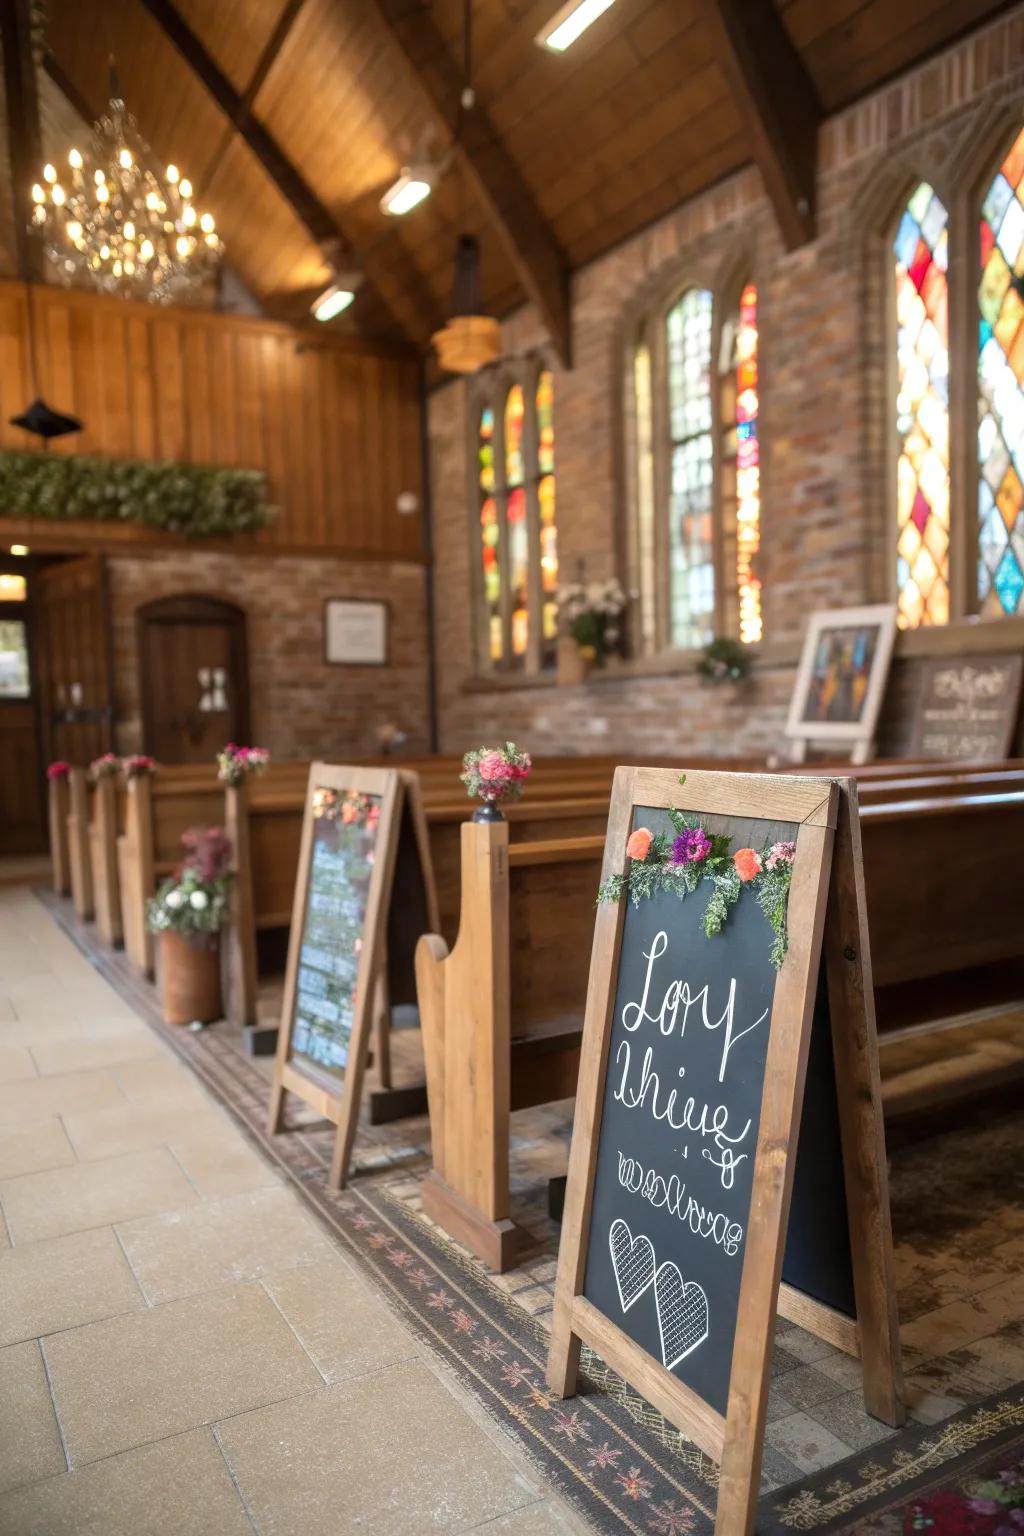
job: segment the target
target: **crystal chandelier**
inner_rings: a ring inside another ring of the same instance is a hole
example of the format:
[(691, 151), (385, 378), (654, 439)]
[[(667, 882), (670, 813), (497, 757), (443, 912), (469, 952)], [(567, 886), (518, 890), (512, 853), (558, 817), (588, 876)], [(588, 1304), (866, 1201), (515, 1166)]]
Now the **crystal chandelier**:
[(32, 227), (41, 234), (46, 255), (63, 283), (83, 278), (102, 291), (164, 304), (183, 297), (210, 279), (223, 252), (212, 215), (195, 209), (191, 184), (172, 163), (163, 175), (125, 104), (113, 70), (108, 113), (93, 126), (93, 150), (83, 155), (76, 147), (69, 150), (67, 176), (62, 179), (52, 164), (45, 165), (41, 181), (32, 187)]

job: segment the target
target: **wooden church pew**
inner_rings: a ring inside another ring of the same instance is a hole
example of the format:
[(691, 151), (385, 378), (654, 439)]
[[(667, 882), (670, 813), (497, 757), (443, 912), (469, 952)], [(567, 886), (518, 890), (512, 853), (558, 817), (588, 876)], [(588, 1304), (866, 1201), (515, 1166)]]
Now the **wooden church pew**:
[[(604, 848), (603, 835), (510, 845), (507, 824), (464, 824), (461, 830), (462, 893), (458, 936), (451, 950), (439, 934), (421, 938), (415, 961), (435, 1165), (423, 1184), (424, 1210), (496, 1270), (512, 1265), (526, 1238), (509, 1218), (508, 1141), (510, 1110), (573, 1094), (593, 928), (593, 911)], [(1024, 995), (1024, 885), (1018, 877), (1011, 892), (1003, 872), (1024, 869), (1024, 790), (962, 792), (939, 777), (932, 785), (942, 791), (922, 797), (912, 787), (903, 799), (898, 781), (888, 799), (866, 804), (860, 812), (876, 994), (911, 980), (932, 984), (936, 1015), (941, 1016), (950, 974), (999, 961), (1015, 961), (1019, 995)]]
[(93, 885), (89, 836), (90, 805), (92, 789), (87, 769), (75, 767), (68, 776), (68, 813), (66, 819), (69, 882), (74, 910), (79, 919), (87, 921), (92, 919), (94, 911)]
[(102, 940), (111, 947), (120, 946), (123, 937), (120, 884), (118, 872), (117, 841), (125, 826), (126, 800), (124, 781), (119, 773), (102, 777), (94, 784), (91, 802), (91, 813), (88, 831), (96, 926)]
[(70, 894), (71, 884), (67, 819), (70, 812), (70, 793), (68, 777), (49, 778), (47, 789), (47, 813), (51, 867), (51, 882), (54, 893), (61, 896)]

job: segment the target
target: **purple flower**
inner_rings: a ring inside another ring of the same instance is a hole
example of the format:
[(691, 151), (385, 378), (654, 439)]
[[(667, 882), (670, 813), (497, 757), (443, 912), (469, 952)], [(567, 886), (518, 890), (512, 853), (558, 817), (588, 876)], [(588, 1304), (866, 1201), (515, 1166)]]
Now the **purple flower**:
[(698, 863), (707, 858), (712, 848), (711, 840), (700, 827), (688, 829), (673, 840), (671, 855), (671, 862), (676, 865)]

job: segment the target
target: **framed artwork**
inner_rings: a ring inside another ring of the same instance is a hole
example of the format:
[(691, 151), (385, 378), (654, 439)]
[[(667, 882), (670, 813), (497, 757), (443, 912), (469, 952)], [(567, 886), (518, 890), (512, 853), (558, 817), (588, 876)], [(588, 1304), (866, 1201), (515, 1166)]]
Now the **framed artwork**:
[(816, 611), (809, 620), (785, 733), (795, 742), (794, 757), (802, 761), (809, 741), (849, 743), (853, 761), (862, 762), (870, 755), (890, 664), (897, 625), (897, 605), (885, 604), (838, 610)]
[(329, 664), (373, 666), (388, 665), (388, 649), (389, 610), (387, 602), (369, 599), (328, 599), (324, 606), (324, 627), (325, 661)]

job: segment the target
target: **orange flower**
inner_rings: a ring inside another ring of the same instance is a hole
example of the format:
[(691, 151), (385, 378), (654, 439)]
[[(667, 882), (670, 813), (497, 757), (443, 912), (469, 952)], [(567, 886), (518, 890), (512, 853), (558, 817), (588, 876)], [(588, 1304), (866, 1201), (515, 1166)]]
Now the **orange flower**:
[(649, 829), (641, 827), (632, 833), (626, 845), (626, 853), (630, 858), (641, 862), (646, 859), (654, 836)]
[(733, 856), (733, 861), (741, 881), (747, 882), (755, 878), (760, 871), (762, 866), (760, 856), (753, 848), (744, 848), (737, 851)]

